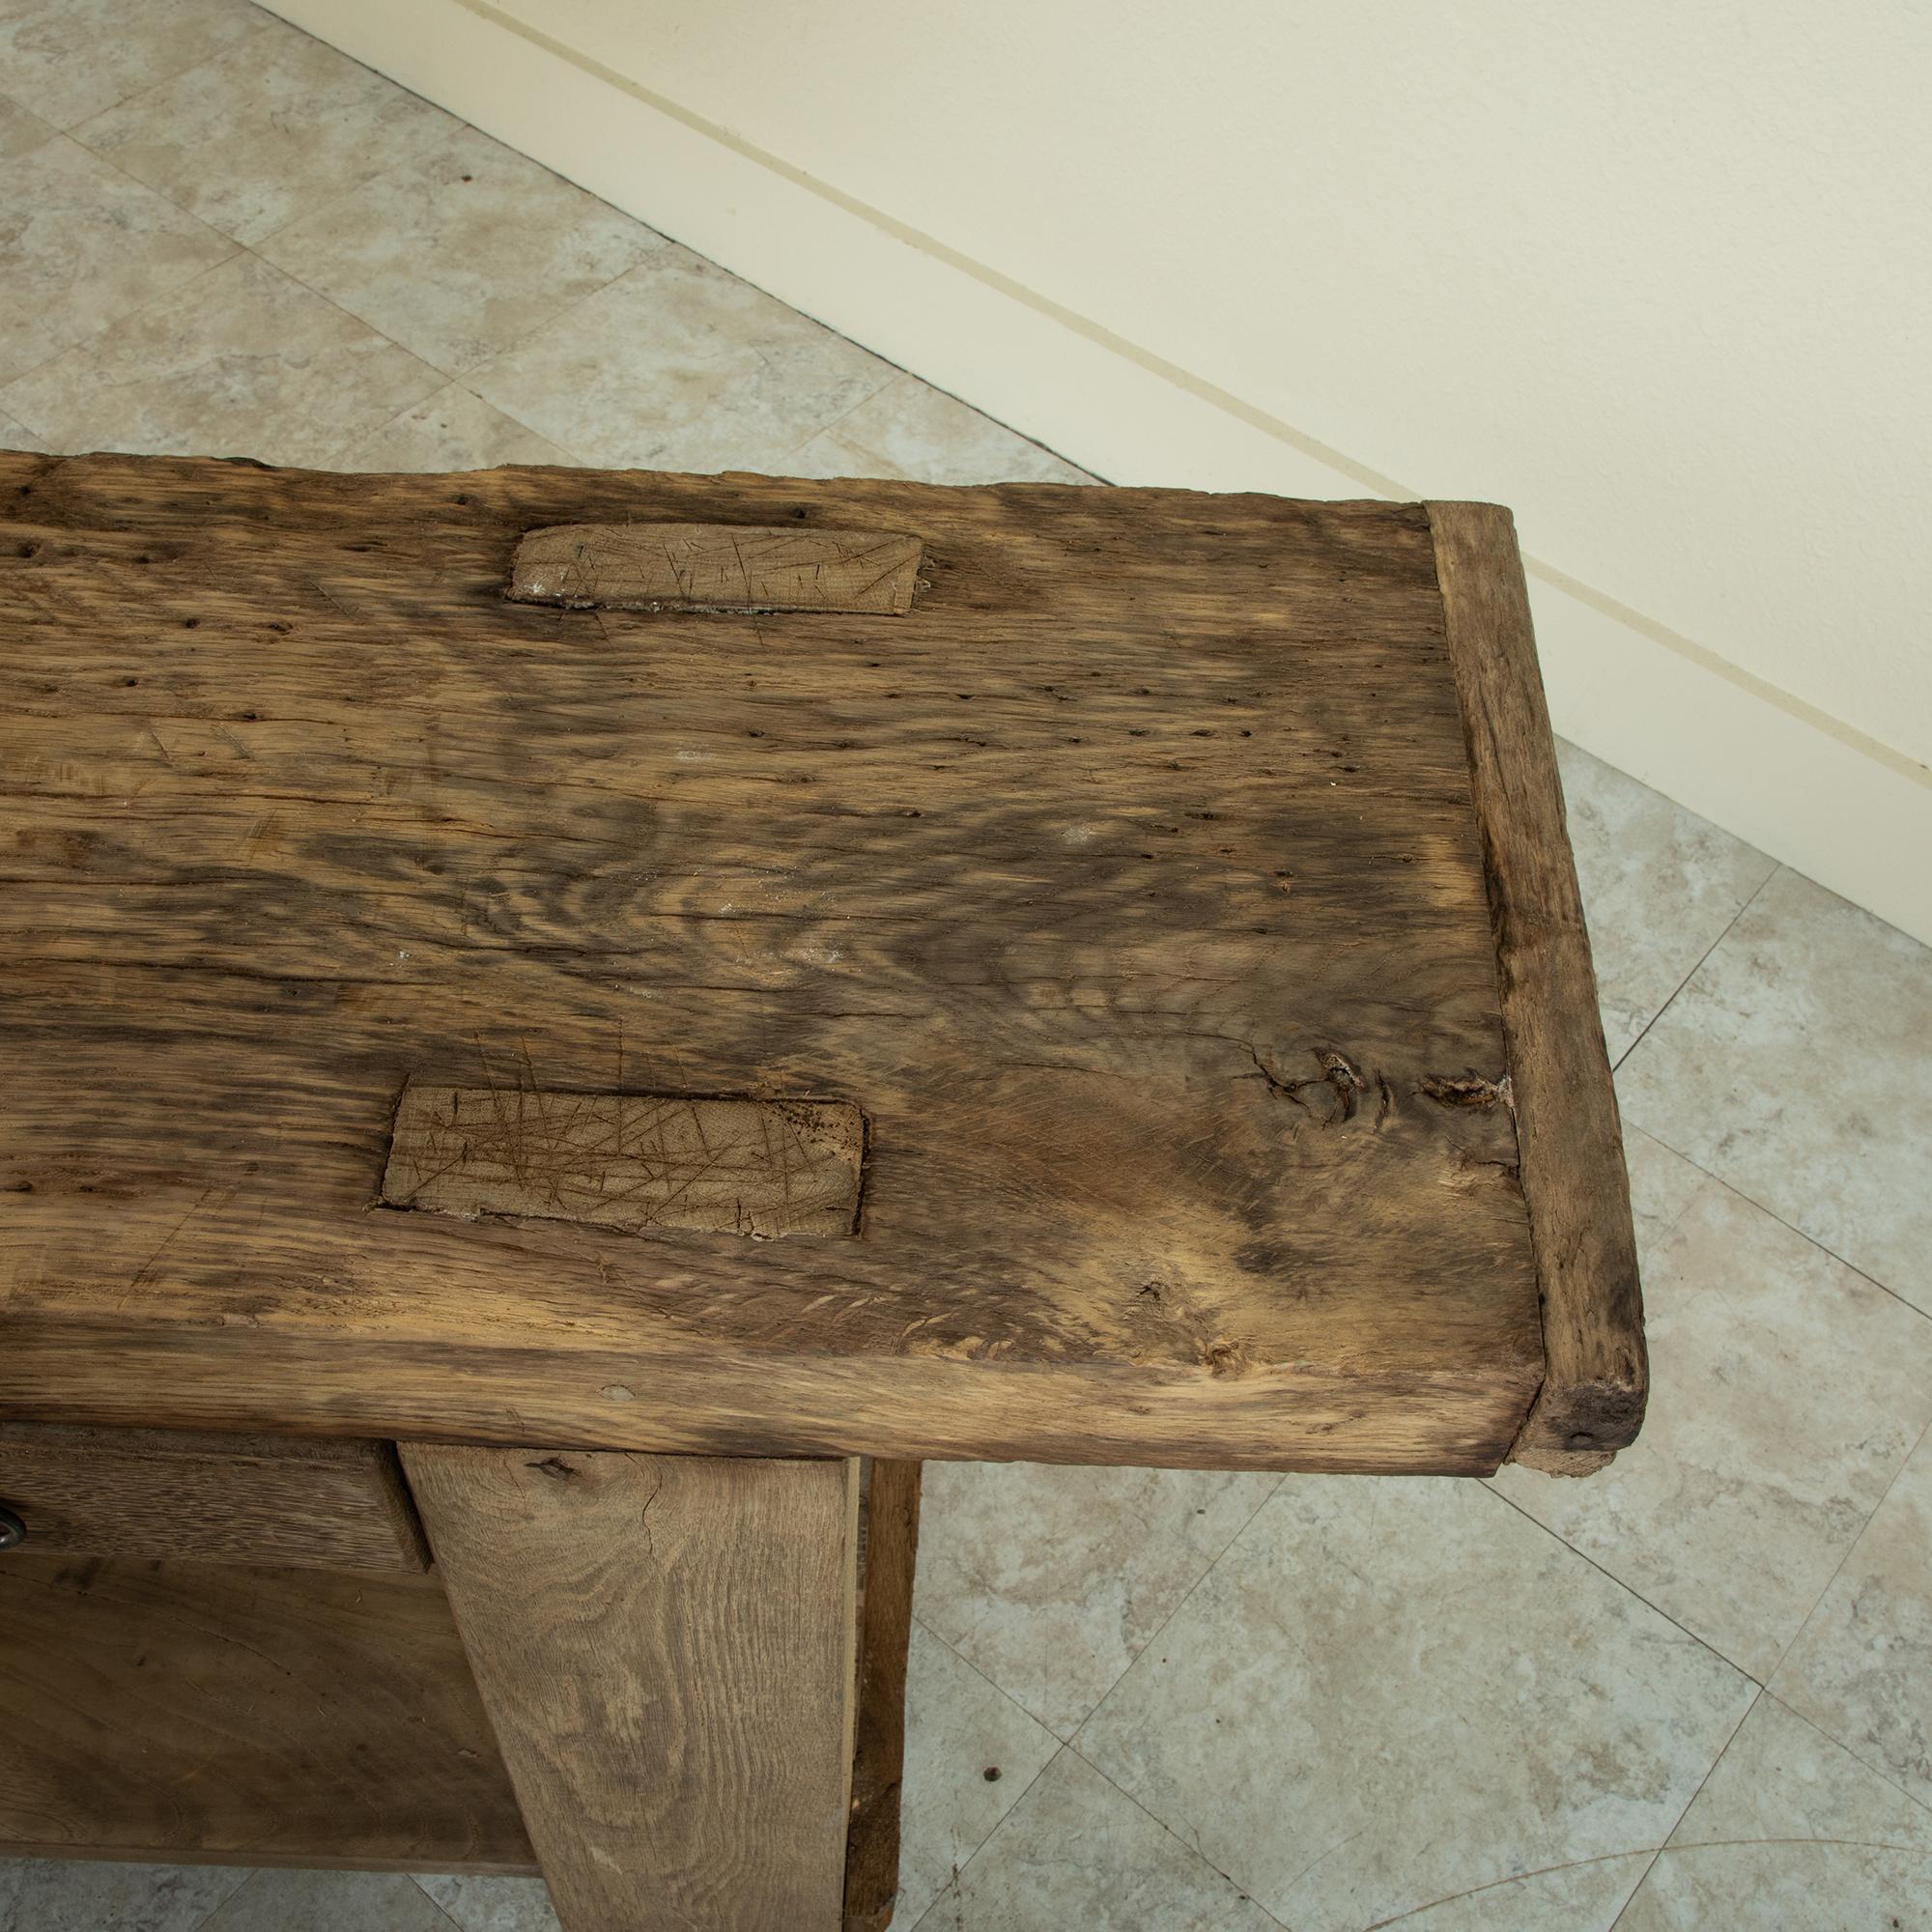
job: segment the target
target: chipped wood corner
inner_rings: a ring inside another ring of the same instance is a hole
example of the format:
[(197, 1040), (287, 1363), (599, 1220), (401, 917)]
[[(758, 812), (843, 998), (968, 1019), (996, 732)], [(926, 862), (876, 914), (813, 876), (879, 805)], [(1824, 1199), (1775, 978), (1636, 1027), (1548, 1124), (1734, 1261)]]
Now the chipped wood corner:
[(558, 526), (529, 530), (519, 544), (506, 595), (514, 602), (653, 611), (791, 612), (905, 615), (926, 582), (918, 576), (924, 550), (921, 538), (899, 532), (751, 526), (643, 523)]
[(1594, 975), (1513, 519), (1501, 506), (1471, 503), (1429, 504), (1447, 644), (1463, 716), (1491, 906), (1523, 1192), (1536, 1262), (1545, 1344), (1545, 1376), (1506, 1459), (1554, 1475), (1588, 1475), (1605, 1466), (1641, 1428), (1649, 1390), (1641, 1294), (1616, 1097), (1599, 1016)]

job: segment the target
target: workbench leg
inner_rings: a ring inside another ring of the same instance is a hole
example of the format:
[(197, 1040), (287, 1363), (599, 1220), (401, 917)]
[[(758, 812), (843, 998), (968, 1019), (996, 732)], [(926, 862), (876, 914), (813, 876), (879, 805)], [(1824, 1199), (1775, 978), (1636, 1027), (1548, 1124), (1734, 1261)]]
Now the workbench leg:
[(892, 1920), (898, 1889), (905, 1690), (915, 1574), (923, 1466), (916, 1461), (876, 1460), (869, 1463), (860, 1630), (859, 1690), (849, 1839), (846, 1857), (844, 1932), (885, 1932)]
[(561, 1450), (403, 1445), (401, 1455), (486, 1707), (565, 1932), (836, 1932), (840, 1923), (854, 1722), (858, 1469), (856, 1461), (731, 1460)]

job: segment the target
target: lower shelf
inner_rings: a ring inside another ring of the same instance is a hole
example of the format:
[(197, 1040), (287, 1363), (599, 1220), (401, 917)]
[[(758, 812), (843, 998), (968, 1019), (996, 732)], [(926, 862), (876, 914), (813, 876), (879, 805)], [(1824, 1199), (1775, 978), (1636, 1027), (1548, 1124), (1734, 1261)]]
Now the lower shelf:
[(513, 1793), (438, 1578), (16, 1554), (0, 1561), (0, 1851), (18, 1854), (509, 1873), (537, 1870)]

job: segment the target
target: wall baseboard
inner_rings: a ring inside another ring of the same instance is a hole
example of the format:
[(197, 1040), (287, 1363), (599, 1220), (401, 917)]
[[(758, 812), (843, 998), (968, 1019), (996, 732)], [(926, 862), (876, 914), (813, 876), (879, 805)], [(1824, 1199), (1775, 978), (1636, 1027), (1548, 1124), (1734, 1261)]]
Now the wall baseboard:
[[(894, 362), (1112, 480), (1315, 497), (1407, 494), (1390, 479), (1309, 439), (907, 227), (502, 15), (488, 0), (269, 0), (272, 11)], [(1532, 602), (1552, 716), (1560, 733), (1928, 944), (1932, 933), (1932, 774), (1655, 626), (1621, 619), (1588, 592), (1533, 570)], [(1437, 478), (1435, 494), (1455, 496), (1454, 478)]]

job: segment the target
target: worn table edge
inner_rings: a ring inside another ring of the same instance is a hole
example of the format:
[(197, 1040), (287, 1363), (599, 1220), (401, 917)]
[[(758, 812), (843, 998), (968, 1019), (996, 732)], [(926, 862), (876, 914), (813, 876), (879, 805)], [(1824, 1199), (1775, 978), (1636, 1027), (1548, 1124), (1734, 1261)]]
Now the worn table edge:
[(1636, 1437), (1649, 1392), (1640, 1286), (1619, 1120), (1520, 553), (1510, 511), (1490, 503), (1430, 502), (1430, 513), (1449, 652), (1463, 714), (1496, 947), (1499, 992), (1544, 1328), (1545, 1375), (1508, 1458), (1553, 1474), (1587, 1475)]
[(1096, 1372), (1073, 1366), (915, 1359), (879, 1363), (881, 1402), (859, 1416), (821, 1359), (810, 1381), (815, 1400), (701, 1414), (683, 1395), (705, 1362), (595, 1349), (552, 1352), (480, 1346), (452, 1364), (444, 1400), (428, 1405), (400, 1391), (393, 1371), (413, 1352), (406, 1342), (355, 1346), (351, 1397), (315, 1392), (322, 1356), (341, 1365), (341, 1350), (308, 1337), (253, 1338), (245, 1387), (202, 1337), (118, 1333), (125, 1375), (111, 1391), (72, 1376), (72, 1355), (91, 1352), (89, 1330), (11, 1321), (9, 1354), (19, 1372), (12, 1391), (0, 1394), (0, 1420), (112, 1428), (157, 1426), (157, 1390), (165, 1390), (168, 1429), (486, 1444), (548, 1443), (561, 1448), (781, 1459), (863, 1456), (922, 1462), (955, 1460), (1301, 1472), (1488, 1475), (1499, 1468), (1538, 1378), (1529, 1360), (1500, 1378), (1492, 1367), (1378, 1378), (1284, 1369), (1236, 1378), (1185, 1369)]

